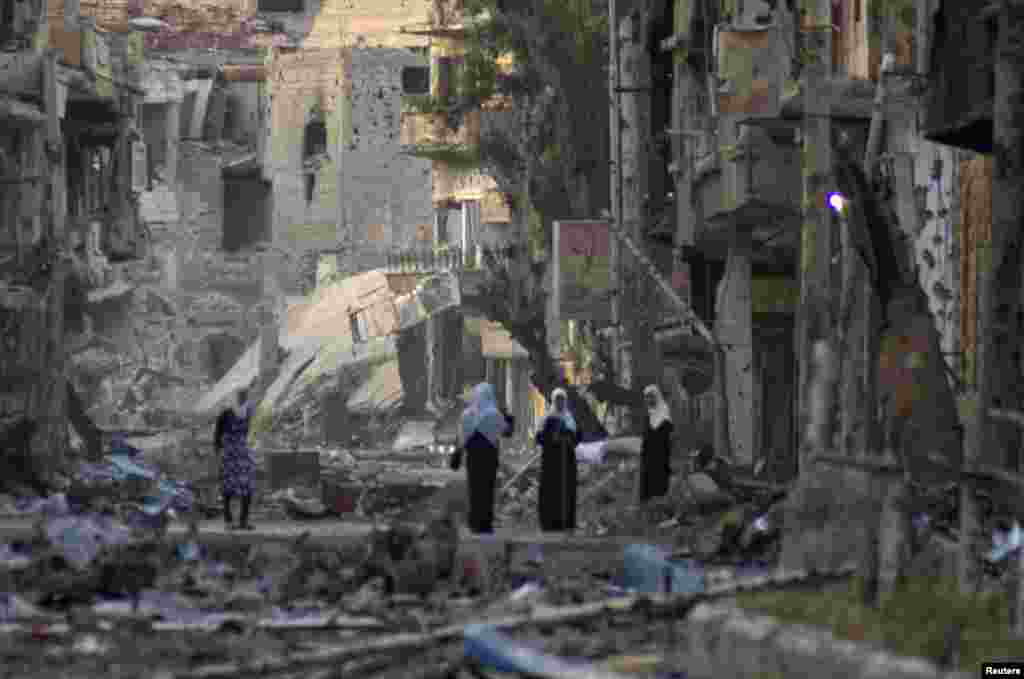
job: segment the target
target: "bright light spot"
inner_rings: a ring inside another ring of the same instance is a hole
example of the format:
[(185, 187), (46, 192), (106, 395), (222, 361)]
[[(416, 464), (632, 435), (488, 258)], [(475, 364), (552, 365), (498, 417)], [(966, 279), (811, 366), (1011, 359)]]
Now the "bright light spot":
[(844, 212), (846, 205), (846, 200), (840, 193), (830, 193), (828, 197), (828, 204), (836, 213), (841, 214)]

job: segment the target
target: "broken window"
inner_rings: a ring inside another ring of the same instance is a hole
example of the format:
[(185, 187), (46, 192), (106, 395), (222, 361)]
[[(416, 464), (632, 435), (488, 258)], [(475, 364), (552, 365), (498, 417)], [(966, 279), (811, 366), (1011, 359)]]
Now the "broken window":
[(257, 11), (262, 12), (304, 12), (304, 0), (258, 0), (257, 5)]
[(306, 203), (312, 203), (316, 190), (316, 174), (319, 168), (319, 158), (327, 153), (327, 133), (326, 126), (321, 118), (317, 117), (309, 121), (304, 129), (303, 146), (303, 164), (306, 175)]
[(304, 161), (319, 155), (325, 154), (327, 150), (327, 132), (325, 123), (320, 119), (315, 119), (306, 124), (304, 135)]
[(403, 94), (410, 95), (425, 95), (429, 94), (430, 84), (430, 73), (428, 67), (415, 66), (403, 68), (401, 73)]
[(449, 210), (446, 208), (436, 210), (436, 236), (438, 244), (447, 244), (449, 241), (448, 220), (449, 216)]
[(0, 3), (0, 44), (8, 48), (26, 48), (30, 46), (32, 34), (35, 30), (39, 20), (39, 8), (38, 3), (27, 0), (6, 0)]

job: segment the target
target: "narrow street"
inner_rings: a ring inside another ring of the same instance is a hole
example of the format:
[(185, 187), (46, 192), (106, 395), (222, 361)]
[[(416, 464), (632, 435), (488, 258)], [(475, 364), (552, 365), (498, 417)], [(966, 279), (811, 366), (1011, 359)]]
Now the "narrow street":
[(954, 679), (1024, 674), (1024, 360), (1017, 348), (1024, 333), (1024, 1), (889, 0), (8, 0), (0, 3), (0, 678), (210, 679), (227, 677), (498, 679), (805, 679)]

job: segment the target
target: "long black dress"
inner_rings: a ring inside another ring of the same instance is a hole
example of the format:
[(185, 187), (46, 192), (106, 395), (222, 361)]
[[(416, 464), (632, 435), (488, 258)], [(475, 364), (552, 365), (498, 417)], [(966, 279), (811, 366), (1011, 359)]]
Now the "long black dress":
[[(481, 432), (474, 432), (464, 445), (467, 476), (469, 503), (469, 515), (467, 521), (470, 529), (475, 533), (493, 533), (494, 508), (499, 456), (499, 447), (491, 443)], [(514, 418), (504, 413), (505, 425), (501, 435), (505, 437), (511, 436), (514, 430), (515, 422)]]
[(544, 427), (536, 434), (536, 441), (542, 448), (539, 499), (539, 518), (542, 531), (571, 531), (575, 529), (576, 522), (577, 464), (575, 451), (580, 439), (578, 433), (569, 429), (559, 417), (550, 417), (544, 423)]
[(493, 533), (494, 501), (499, 453), (498, 448), (479, 432), (475, 432), (466, 443), (465, 448), (469, 502), (468, 526), (475, 533)]
[(656, 428), (652, 428), (649, 423), (646, 424), (642, 439), (642, 462), (640, 500), (645, 501), (655, 497), (664, 496), (668, 491), (671, 472), (670, 464), (671, 444), (673, 425), (671, 421), (665, 420)]

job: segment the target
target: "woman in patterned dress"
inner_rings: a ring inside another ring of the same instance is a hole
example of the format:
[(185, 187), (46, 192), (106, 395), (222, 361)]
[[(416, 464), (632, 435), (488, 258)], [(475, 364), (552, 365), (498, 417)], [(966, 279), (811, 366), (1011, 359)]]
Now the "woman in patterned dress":
[[(225, 524), (228, 529), (253, 530), (248, 521), (254, 487), (255, 462), (248, 446), (248, 439), (250, 423), (254, 409), (245, 390), (238, 391), (236, 406), (227, 409), (218, 417), (214, 440), (215, 448), (221, 455), (222, 492), (224, 501), (224, 514)], [(232, 522), (232, 499), (236, 496), (240, 498), (241, 506), (239, 523), (236, 527)]]

